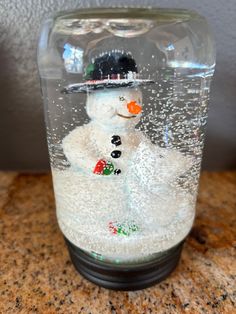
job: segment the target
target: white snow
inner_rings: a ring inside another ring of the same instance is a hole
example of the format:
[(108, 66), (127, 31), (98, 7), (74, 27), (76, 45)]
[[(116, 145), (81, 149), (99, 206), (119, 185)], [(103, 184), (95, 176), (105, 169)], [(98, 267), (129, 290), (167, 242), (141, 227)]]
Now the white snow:
[[(66, 237), (73, 243), (79, 247), (89, 252), (94, 251), (108, 258), (117, 259), (126, 261), (142, 259), (148, 255), (154, 254), (170, 248), (181, 241), (188, 233), (191, 228), (194, 217), (194, 199), (187, 195), (174, 193), (172, 196), (170, 191), (167, 190), (157, 195), (145, 191), (142, 185), (137, 185), (137, 182), (127, 185), (125, 176), (119, 176), (107, 177), (84, 174), (71, 169), (65, 170), (59, 170), (53, 169), (53, 176), (59, 226)], [(130, 221), (135, 221), (140, 230), (129, 236), (121, 236), (110, 233), (108, 226), (110, 221), (124, 222), (127, 218)]]

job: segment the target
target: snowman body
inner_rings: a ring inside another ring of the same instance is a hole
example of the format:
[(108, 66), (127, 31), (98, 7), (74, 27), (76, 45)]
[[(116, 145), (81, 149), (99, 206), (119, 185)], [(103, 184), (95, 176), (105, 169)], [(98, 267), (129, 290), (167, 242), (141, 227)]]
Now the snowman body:
[[(101, 128), (96, 122), (91, 121), (90, 123), (75, 129), (63, 140), (63, 150), (73, 169), (86, 173), (89, 175), (94, 175), (93, 171), (98, 161), (101, 160), (111, 161), (115, 169), (120, 169), (121, 171), (120, 175), (125, 173), (130, 165), (134, 151), (140, 143), (143, 136), (138, 130), (128, 130), (106, 129)], [(121, 142), (119, 147), (114, 145), (111, 140), (115, 137), (119, 137)], [(112, 157), (113, 151), (119, 151), (121, 155), (117, 158)]]
[[(192, 205), (192, 198), (184, 194), (176, 184), (176, 179), (191, 167), (191, 160), (174, 149), (165, 149), (151, 143), (135, 126), (140, 121), (140, 114), (134, 114), (128, 107), (131, 102), (138, 104), (142, 102), (142, 95), (140, 89), (128, 88), (121, 88), (93, 92), (88, 95), (86, 106), (87, 112), (91, 120), (88, 124), (76, 128), (63, 139), (63, 150), (73, 170), (86, 177), (87, 186), (84, 184), (85, 178), (81, 179), (80, 194), (86, 194), (90, 191), (91, 199), (81, 203), (78, 198), (79, 214), (93, 211), (93, 219), (101, 221), (101, 229), (108, 232), (107, 223), (133, 220), (143, 232), (149, 229), (151, 224), (154, 229), (167, 224), (177, 215), (181, 214)], [(113, 170), (109, 175), (95, 172), (96, 165), (102, 162), (112, 164)], [(94, 196), (98, 189), (104, 191), (103, 195), (97, 202), (98, 206), (94, 207)], [(89, 202), (93, 202), (93, 206), (89, 206)], [(84, 221), (84, 216), (80, 220)]]

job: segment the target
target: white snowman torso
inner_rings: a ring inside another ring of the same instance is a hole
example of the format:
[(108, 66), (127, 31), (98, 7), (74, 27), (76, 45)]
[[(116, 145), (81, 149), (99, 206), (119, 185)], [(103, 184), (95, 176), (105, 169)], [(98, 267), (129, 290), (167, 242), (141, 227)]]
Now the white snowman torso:
[[(104, 160), (112, 162), (114, 169), (119, 169), (121, 174), (125, 174), (133, 158), (135, 151), (143, 139), (143, 135), (139, 131), (135, 130), (123, 132), (115, 130), (104, 130), (98, 127), (95, 123), (91, 122), (88, 124), (74, 129), (63, 141), (63, 149), (66, 156), (73, 168), (92, 175), (96, 165), (99, 160)], [(118, 145), (113, 143), (120, 143)]]
[(96, 149), (98, 153), (98, 157), (101, 156), (107, 160), (111, 161), (114, 165), (115, 169), (120, 169), (122, 175), (125, 173), (132, 159), (133, 154), (136, 148), (137, 148), (141, 141), (142, 136), (140, 132), (135, 130), (120, 131), (118, 130), (106, 130), (98, 129), (91, 123), (91, 142)]

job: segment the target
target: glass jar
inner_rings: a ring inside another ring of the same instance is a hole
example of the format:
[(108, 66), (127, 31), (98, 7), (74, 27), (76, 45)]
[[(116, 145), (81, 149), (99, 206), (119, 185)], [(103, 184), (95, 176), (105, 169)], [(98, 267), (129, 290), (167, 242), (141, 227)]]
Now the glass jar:
[(91, 281), (111, 289), (129, 290), (147, 287), (165, 278), (177, 265), (183, 243), (193, 224), (207, 113), (210, 86), (215, 64), (214, 44), (205, 19), (193, 11), (146, 8), (93, 8), (58, 14), (44, 22), (39, 42), (38, 63), (44, 100), (48, 142), (59, 226), (64, 235), (73, 262), (78, 271)]

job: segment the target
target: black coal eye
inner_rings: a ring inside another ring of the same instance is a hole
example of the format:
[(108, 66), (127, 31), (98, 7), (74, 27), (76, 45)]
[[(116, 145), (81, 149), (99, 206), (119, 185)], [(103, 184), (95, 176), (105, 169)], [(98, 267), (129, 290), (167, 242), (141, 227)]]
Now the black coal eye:
[(125, 98), (122, 96), (120, 96), (119, 99), (121, 101), (125, 101)]

